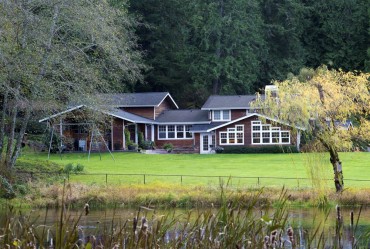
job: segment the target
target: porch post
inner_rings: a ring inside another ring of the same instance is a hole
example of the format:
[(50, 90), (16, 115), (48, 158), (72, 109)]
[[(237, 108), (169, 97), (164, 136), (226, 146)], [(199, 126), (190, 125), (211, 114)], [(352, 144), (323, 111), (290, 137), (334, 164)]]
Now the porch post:
[(135, 123), (135, 144), (138, 144), (138, 125), (139, 124)]
[(122, 120), (123, 132), (123, 139), (122, 137), (123, 144), (123, 148), (125, 151), (126, 147), (125, 134), (125, 125), (124, 120)]
[(154, 142), (155, 140), (154, 127), (153, 123), (152, 125), (151, 123), (151, 141)]
[(61, 138), (60, 145), (61, 150), (63, 146), (63, 133), (62, 126), (63, 122), (61, 117), (60, 120), (60, 140)]
[(111, 119), (111, 151), (114, 151), (114, 140), (113, 142), (114, 136), (113, 134), (114, 130), (114, 121), (112, 117)]

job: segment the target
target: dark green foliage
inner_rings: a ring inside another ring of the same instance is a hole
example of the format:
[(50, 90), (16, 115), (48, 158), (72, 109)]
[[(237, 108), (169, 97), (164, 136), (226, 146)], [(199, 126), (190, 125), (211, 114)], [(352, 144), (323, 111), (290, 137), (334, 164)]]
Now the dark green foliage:
[(252, 94), (258, 91), (273, 80), (284, 80), (289, 73), (298, 74), (300, 67), (315, 67), (325, 64), (346, 70), (369, 70), (369, 31), (368, 0), (351, 0), (317, 1), (295, 0), (286, 1), (272, 0), (229, 0), (187, 0), (181, 1), (175, 0), (151, 1), (131, 0), (130, 11), (140, 16), (143, 23), (137, 31), (142, 48), (147, 52), (146, 62), (153, 68), (144, 76), (148, 84), (140, 85), (133, 89), (137, 91), (169, 91), (182, 107), (199, 107), (210, 94)]
[(174, 147), (173, 144), (169, 143), (167, 143), (163, 145), (163, 149), (168, 150), (166, 151), (171, 152), (172, 151)]
[(72, 163), (68, 163), (70, 164), (66, 164), (63, 170), (63, 172), (67, 174), (72, 173), (72, 172), (76, 174), (80, 173), (84, 171), (84, 165), (77, 163), (79, 164)]
[(231, 146), (225, 146), (223, 152), (223, 153), (232, 154), (239, 154), (258, 153), (298, 153), (296, 146), (271, 146), (251, 147)]
[(12, 186), (6, 178), (0, 175), (0, 198), (11, 199), (12, 199), (16, 196)]
[(307, 56), (308, 62), (306, 65), (310, 67), (316, 67), (325, 64), (331, 65), (335, 68), (341, 68), (347, 71), (359, 70), (364, 71), (367, 57), (367, 51), (370, 43), (368, 29), (369, 31), (369, 17), (367, 12), (369, 8), (369, 0), (339, 0), (331, 1), (319, 0), (317, 1), (308, 1), (310, 24), (305, 31), (305, 34), (303, 38), (304, 44), (307, 49)]

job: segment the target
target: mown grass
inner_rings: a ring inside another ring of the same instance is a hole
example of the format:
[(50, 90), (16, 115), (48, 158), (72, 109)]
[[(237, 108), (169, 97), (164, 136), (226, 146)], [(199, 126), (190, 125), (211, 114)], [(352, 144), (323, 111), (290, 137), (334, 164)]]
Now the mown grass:
[[(89, 161), (86, 153), (56, 155), (52, 154), (49, 160), (64, 165), (71, 163), (79, 163), (85, 166), (85, 173), (102, 175), (76, 176), (71, 176), (71, 181), (86, 183), (105, 183), (106, 179), (105, 174), (142, 174), (138, 176), (108, 176), (108, 184), (143, 183), (143, 174), (146, 174), (146, 182), (158, 182), (181, 183), (181, 177), (154, 177), (149, 174), (166, 175), (183, 175), (182, 184), (217, 184), (220, 179), (216, 176), (251, 177), (260, 177), (260, 186), (275, 186), (300, 187), (311, 186), (311, 180), (301, 180), (297, 178), (308, 178), (307, 169), (309, 163), (314, 164), (311, 159), (313, 154), (217, 154), (213, 155), (185, 154), (169, 154), (151, 155), (135, 153), (114, 153), (114, 161), (109, 153), (92, 153)], [(343, 163), (343, 169), (345, 180), (345, 187), (370, 187), (370, 181), (354, 181), (348, 179), (355, 179), (370, 180), (370, 168), (368, 164), (370, 160), (370, 153), (341, 153), (340, 156)], [(322, 178), (332, 179), (332, 170), (327, 154), (322, 154), (320, 159), (325, 166), (320, 174)], [(24, 153), (21, 159), (40, 160), (47, 160), (47, 153)], [(232, 179), (232, 184), (239, 186), (250, 185), (257, 185), (257, 179), (236, 179)], [(272, 179), (263, 177), (279, 177), (292, 179)], [(327, 181), (327, 185), (332, 186), (332, 180)], [(189, 177), (189, 175), (202, 176), (210, 177)]]

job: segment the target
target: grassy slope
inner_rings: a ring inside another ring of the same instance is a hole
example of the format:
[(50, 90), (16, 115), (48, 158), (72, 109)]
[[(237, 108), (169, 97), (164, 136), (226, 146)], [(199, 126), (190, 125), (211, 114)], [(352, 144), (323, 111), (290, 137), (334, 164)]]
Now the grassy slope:
[[(115, 161), (113, 161), (108, 153), (102, 154), (102, 160), (99, 159), (99, 154), (92, 154), (89, 162), (87, 159), (87, 154), (64, 154), (61, 161), (59, 155), (51, 155), (51, 160), (62, 164), (73, 163), (80, 163), (84, 165), (86, 173), (90, 173), (115, 174), (119, 173), (128, 174), (149, 174), (182, 175), (225, 176), (252, 176), (303, 178), (307, 177), (307, 162), (316, 157), (315, 163), (320, 163), (325, 164), (320, 174), (328, 178), (332, 178), (332, 172), (328, 154), (324, 154), (319, 156), (310, 154), (237, 154), (233, 155), (229, 154), (203, 155), (194, 154), (190, 155), (171, 154), (159, 155), (151, 155), (131, 153), (114, 153)], [(343, 153), (340, 155), (343, 163), (343, 169), (345, 178), (350, 179), (370, 179), (370, 168), (368, 165), (370, 161), (370, 153)], [(261, 179), (261, 185), (285, 185), (293, 187), (298, 185), (297, 180), (281, 180)], [(104, 182), (106, 177), (100, 176), (80, 176), (72, 179), (84, 182)], [(203, 178), (194, 178), (184, 177), (184, 183), (215, 183), (219, 179)], [(109, 176), (109, 181), (128, 182), (142, 182), (142, 177), (115, 177)], [(147, 177), (146, 181), (165, 181), (180, 182), (179, 177), (164, 177), (156, 179), (153, 177)], [(361, 187), (369, 187), (370, 182), (363, 182), (345, 181), (346, 186)], [(47, 159), (47, 154), (41, 154), (25, 153), (22, 158), (39, 159)], [(256, 184), (256, 179), (251, 180), (241, 180), (236, 183), (244, 184)], [(300, 186), (308, 184), (300, 181)], [(329, 185), (333, 184), (330, 180)]]

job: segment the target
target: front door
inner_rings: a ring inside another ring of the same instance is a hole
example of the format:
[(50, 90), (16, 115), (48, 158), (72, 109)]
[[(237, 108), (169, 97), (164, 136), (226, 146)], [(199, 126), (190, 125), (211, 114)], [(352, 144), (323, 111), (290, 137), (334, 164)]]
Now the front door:
[(212, 153), (213, 149), (213, 134), (200, 134), (200, 153), (203, 154), (207, 154)]

